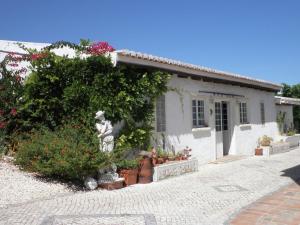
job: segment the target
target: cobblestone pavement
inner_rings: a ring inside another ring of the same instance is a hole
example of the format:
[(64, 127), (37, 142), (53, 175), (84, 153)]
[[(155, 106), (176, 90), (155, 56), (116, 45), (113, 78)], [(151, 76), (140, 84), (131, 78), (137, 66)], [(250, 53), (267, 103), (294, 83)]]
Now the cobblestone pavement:
[[(112, 191), (99, 190), (88, 192), (68, 192), (41, 199), (33, 199), (29, 202), (25, 202), (13, 204), (9, 203), (0, 209), (0, 224), (80, 224), (115, 225), (126, 224), (164, 225), (171, 224), (186, 225), (211, 224), (215, 225), (222, 224), (243, 208), (264, 196), (294, 182), (300, 175), (300, 170), (298, 166), (300, 157), (300, 148), (289, 152), (268, 157), (251, 157), (232, 162), (217, 164), (208, 164), (200, 167), (198, 172), (145, 185), (135, 185), (120, 190)], [(19, 180), (10, 185), (22, 185)], [(0, 195), (2, 199), (3, 191)]]
[(291, 184), (268, 196), (262, 198), (249, 206), (240, 213), (229, 222), (230, 225), (253, 225), (251, 224), (260, 225), (300, 225), (300, 179), (297, 183)]
[(61, 184), (57, 182), (43, 182), (40, 180), (35, 178), (32, 174), (20, 171), (17, 167), (11, 164), (6, 161), (0, 161), (0, 213), (2, 207), (6, 207), (12, 204), (18, 204), (30, 201), (34, 199), (40, 199), (51, 198), (58, 195), (65, 195), (66, 193), (70, 193), (70, 189), (65, 185)]

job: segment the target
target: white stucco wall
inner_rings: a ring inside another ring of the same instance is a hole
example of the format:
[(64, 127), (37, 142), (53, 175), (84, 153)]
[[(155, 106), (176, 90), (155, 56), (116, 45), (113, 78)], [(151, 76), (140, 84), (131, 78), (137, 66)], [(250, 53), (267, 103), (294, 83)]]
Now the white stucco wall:
[[(276, 139), (279, 135), (276, 120), (276, 111), (274, 99), (274, 93), (236, 86), (207, 82), (177, 77), (175, 74), (169, 82), (169, 87), (176, 88), (177, 91), (169, 91), (166, 95), (166, 130), (163, 134), (165, 138), (166, 148), (170, 149), (181, 150), (187, 145), (193, 149), (192, 153), (199, 161), (204, 163), (210, 161), (215, 160), (217, 156), (221, 156), (222, 152), (215, 150), (221, 146), (220, 142), (216, 143), (215, 120), (214, 107), (215, 101), (225, 101), (229, 103), (229, 131), (231, 135), (229, 154), (254, 155), (254, 149), (257, 145), (258, 138), (264, 135), (268, 135)], [(205, 121), (209, 128), (199, 129), (196, 131), (192, 131), (192, 98), (204, 100), (205, 104)], [(248, 115), (249, 125), (239, 125), (239, 101), (247, 102), (248, 108)], [(0, 41), (0, 50), (23, 53), (25, 53), (14, 41)], [(201, 91), (208, 91), (219, 92), (245, 96), (243, 97), (235, 97), (222, 95), (214, 96), (211, 94), (202, 94), (198, 92)], [(260, 119), (260, 105), (261, 101), (265, 103), (266, 123), (262, 125)], [(74, 51), (67, 48), (52, 50), (59, 55), (65, 55), (74, 56)], [(48, 45), (47, 43), (32, 43), (22, 42), (26, 47), (31, 48), (40, 49)], [(162, 136), (159, 132), (154, 135), (154, 142), (156, 145), (161, 144)], [(6, 54), (0, 52), (0, 62)], [(209, 78), (209, 72), (204, 72)], [(287, 117), (290, 118), (290, 111)], [(27, 64), (20, 66), (28, 66)]]
[(286, 130), (293, 127), (293, 106), (291, 105), (278, 105), (277, 103), (276, 108), (276, 113), (278, 114), (280, 112), (286, 113), (284, 123), (284, 130)]
[[(276, 121), (276, 113), (274, 97), (274, 93), (236, 86), (195, 80), (188, 78), (179, 78), (174, 74), (169, 83), (169, 87), (176, 88), (177, 91), (170, 91), (166, 93), (166, 133), (165, 131), (166, 147), (169, 149), (174, 148), (176, 151), (181, 150), (186, 146), (192, 147), (192, 155), (198, 158), (199, 161), (204, 163), (216, 159), (216, 141), (215, 122), (214, 105), (217, 100), (229, 102), (229, 122), (230, 132), (232, 136), (230, 147), (229, 154), (249, 155), (253, 155), (258, 142), (258, 138), (264, 135), (268, 135), (276, 139), (279, 134)], [(195, 132), (192, 131), (192, 99), (204, 99), (205, 105), (205, 121), (210, 128), (199, 129)], [(239, 101), (247, 101), (248, 111), (248, 115), (249, 125), (239, 125)], [(221, 95), (215, 96), (213, 94), (199, 93), (199, 91), (207, 91), (246, 96), (244, 97), (237, 97)], [(265, 105), (265, 125), (261, 124), (260, 107), (262, 101)], [(156, 143), (162, 137), (156, 134)], [(214, 112), (211, 115), (210, 111)]]

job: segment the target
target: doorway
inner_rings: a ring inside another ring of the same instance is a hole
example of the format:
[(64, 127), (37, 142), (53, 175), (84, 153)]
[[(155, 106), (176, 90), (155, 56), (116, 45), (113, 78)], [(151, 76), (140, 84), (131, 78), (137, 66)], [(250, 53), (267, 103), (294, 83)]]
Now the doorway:
[(229, 102), (223, 101), (216, 101), (215, 104), (215, 121), (216, 141), (216, 158), (220, 158), (226, 155), (228, 155), (230, 146), (230, 139), (229, 118)]

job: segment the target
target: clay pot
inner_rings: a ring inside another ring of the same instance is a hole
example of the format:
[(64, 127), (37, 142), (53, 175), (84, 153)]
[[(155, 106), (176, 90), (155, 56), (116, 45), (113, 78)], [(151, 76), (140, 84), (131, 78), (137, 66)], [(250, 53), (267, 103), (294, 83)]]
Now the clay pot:
[(152, 161), (153, 166), (156, 166), (154, 165), (158, 164), (158, 160), (155, 156), (154, 158), (153, 156)]
[(158, 158), (157, 160), (157, 164), (163, 164), (165, 162), (164, 159), (165, 158)]
[(263, 149), (261, 148), (256, 148), (255, 151), (255, 155), (263, 155)]
[(137, 181), (138, 169), (122, 169), (120, 172), (120, 176), (124, 178), (125, 186), (127, 186), (132, 185), (137, 183)]
[(153, 171), (153, 167), (152, 160), (150, 158), (146, 157), (144, 157), (140, 162), (139, 172), (138, 183), (142, 183), (143, 184), (152, 182)]

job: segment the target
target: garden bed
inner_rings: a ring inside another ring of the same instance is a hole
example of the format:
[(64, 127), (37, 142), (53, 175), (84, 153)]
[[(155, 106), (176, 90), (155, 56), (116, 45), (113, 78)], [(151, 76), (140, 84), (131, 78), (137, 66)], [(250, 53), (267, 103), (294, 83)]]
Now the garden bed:
[(292, 136), (281, 136), (281, 138), (284, 142), (288, 142), (291, 149), (292, 148), (297, 147), (299, 146), (300, 138), (300, 134), (296, 134)]
[(186, 173), (198, 171), (198, 160), (194, 158), (191, 159), (179, 161), (173, 161), (159, 165), (158, 165), (154, 167), (153, 180), (155, 182), (171, 177), (181, 175)]

